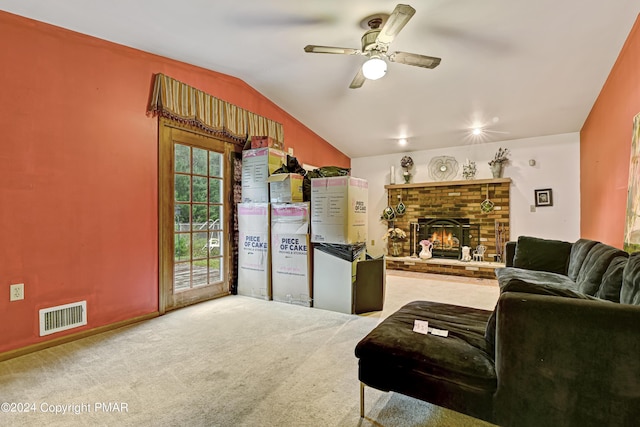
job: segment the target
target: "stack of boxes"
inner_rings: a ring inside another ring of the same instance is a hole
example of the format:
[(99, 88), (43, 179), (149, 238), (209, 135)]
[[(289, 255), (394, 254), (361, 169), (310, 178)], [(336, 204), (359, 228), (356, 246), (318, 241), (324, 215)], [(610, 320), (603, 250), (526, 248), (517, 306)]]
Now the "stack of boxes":
[(314, 289), (314, 307), (351, 314), (356, 312), (356, 282), (359, 263), (366, 261), (368, 181), (348, 176), (318, 178), (311, 180), (311, 200), (312, 214), (311, 219), (314, 267), (313, 281)]
[[(254, 139), (242, 153), (242, 202), (238, 206), (238, 230), (239, 234), (238, 263), (238, 294), (270, 300), (272, 298), (271, 279), (270, 212), (268, 178), (274, 171), (280, 168), (286, 159), (286, 154), (280, 149), (269, 147), (252, 148)], [(261, 145), (263, 140), (259, 140)]]
[(303, 202), (303, 176), (296, 174), (272, 174), (286, 162), (286, 155), (274, 141), (265, 137), (254, 137), (249, 148), (243, 151), (242, 182), (242, 203), (238, 205), (239, 227), (238, 294), (354, 314), (356, 274), (361, 270), (357, 264), (366, 262), (368, 184), (366, 180), (345, 176), (311, 179), (311, 202)]

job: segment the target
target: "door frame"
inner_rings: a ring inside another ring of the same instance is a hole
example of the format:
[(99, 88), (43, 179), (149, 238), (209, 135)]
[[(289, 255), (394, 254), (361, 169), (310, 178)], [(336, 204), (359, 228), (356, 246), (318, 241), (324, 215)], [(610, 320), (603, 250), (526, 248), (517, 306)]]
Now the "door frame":
[[(160, 314), (179, 308), (230, 294), (230, 282), (232, 262), (232, 214), (233, 210), (232, 185), (232, 169), (234, 148), (233, 143), (198, 130), (161, 117), (158, 124), (158, 218), (159, 238), (158, 242), (159, 262), (158, 309)], [(223, 173), (223, 238), (220, 243), (223, 247), (223, 256), (221, 260), (223, 275), (221, 282), (173, 294), (174, 254), (174, 222), (175, 218), (174, 207), (174, 139), (179, 139), (191, 146), (221, 152), (224, 158)]]

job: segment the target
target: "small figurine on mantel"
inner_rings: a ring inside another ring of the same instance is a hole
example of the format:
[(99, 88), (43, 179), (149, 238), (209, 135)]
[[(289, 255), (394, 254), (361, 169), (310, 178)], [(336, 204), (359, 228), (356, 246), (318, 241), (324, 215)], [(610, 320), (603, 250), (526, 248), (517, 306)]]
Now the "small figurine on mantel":
[(469, 161), (468, 157), (463, 165), (463, 178), (466, 180), (474, 180), (477, 172), (476, 165), (477, 164), (473, 161)]
[(410, 170), (413, 166), (414, 162), (410, 156), (404, 156), (401, 160), (401, 167), (404, 169), (403, 176), (405, 183), (409, 183), (412, 175), (411, 176)]

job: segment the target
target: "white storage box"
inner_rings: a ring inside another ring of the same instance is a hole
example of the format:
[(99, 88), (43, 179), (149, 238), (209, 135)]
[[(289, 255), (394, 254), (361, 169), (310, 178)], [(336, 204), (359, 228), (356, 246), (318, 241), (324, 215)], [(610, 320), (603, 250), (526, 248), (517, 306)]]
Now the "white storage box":
[(346, 176), (324, 178), (315, 178), (311, 180), (311, 242), (318, 243), (349, 244), (367, 242), (367, 226), (368, 184), (367, 180)]
[(346, 260), (332, 254), (325, 252), (318, 248), (314, 248), (314, 307), (316, 308), (339, 312), (348, 314), (352, 314), (353, 308), (353, 285), (355, 281), (357, 264), (359, 260), (364, 260), (366, 255), (364, 250), (354, 261)]
[(267, 180), (269, 184), (269, 195), (271, 203), (294, 203), (303, 202), (303, 176), (295, 173), (279, 173), (270, 176)]
[(309, 203), (295, 203), (291, 204), (271, 204), (272, 274), (272, 295), (274, 301), (296, 304), (309, 307), (312, 305), (313, 293), (311, 278), (311, 254), (308, 230), (309, 230)]
[(314, 291), (314, 307), (317, 308), (349, 314), (356, 314), (374, 311), (379, 311), (383, 310), (385, 287), (385, 262), (384, 257), (368, 260), (363, 245), (359, 248), (349, 245), (332, 245), (329, 249), (327, 245), (319, 244), (314, 247), (314, 279), (313, 283)]
[(269, 300), (272, 298), (271, 283), (270, 236), (270, 205), (266, 203), (239, 203), (238, 208), (239, 247), (238, 252), (238, 294)]
[(268, 177), (276, 170), (280, 168), (286, 161), (286, 153), (280, 150), (269, 148), (260, 148), (256, 149), (244, 150), (242, 154), (242, 203), (267, 203), (270, 201), (269, 194), (269, 185), (267, 181)]

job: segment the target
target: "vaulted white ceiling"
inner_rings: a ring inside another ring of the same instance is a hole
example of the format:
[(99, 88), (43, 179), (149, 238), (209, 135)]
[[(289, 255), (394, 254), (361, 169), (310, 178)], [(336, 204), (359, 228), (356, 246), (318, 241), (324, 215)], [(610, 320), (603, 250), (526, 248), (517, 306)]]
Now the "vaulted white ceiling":
[[(410, 0), (417, 12), (392, 43), (390, 50), (416, 53), (443, 58), (436, 69), (426, 69), (390, 62), (386, 76), (376, 81), (366, 81), (361, 89), (349, 89), (349, 85), (364, 60), (362, 56), (309, 54), (302, 49), (308, 44), (360, 48), (363, 18), (378, 12), (391, 13), (398, 1), (378, 0), (180, 0), (112, 0), (0, 0), (0, 9), (93, 36), (241, 78), (351, 158), (579, 131), (602, 87), (639, 12), (640, 4), (632, 0)], [(471, 137), (470, 128), (482, 125), (487, 131), (479, 137)], [(397, 138), (408, 138), (407, 146), (398, 146)]]

